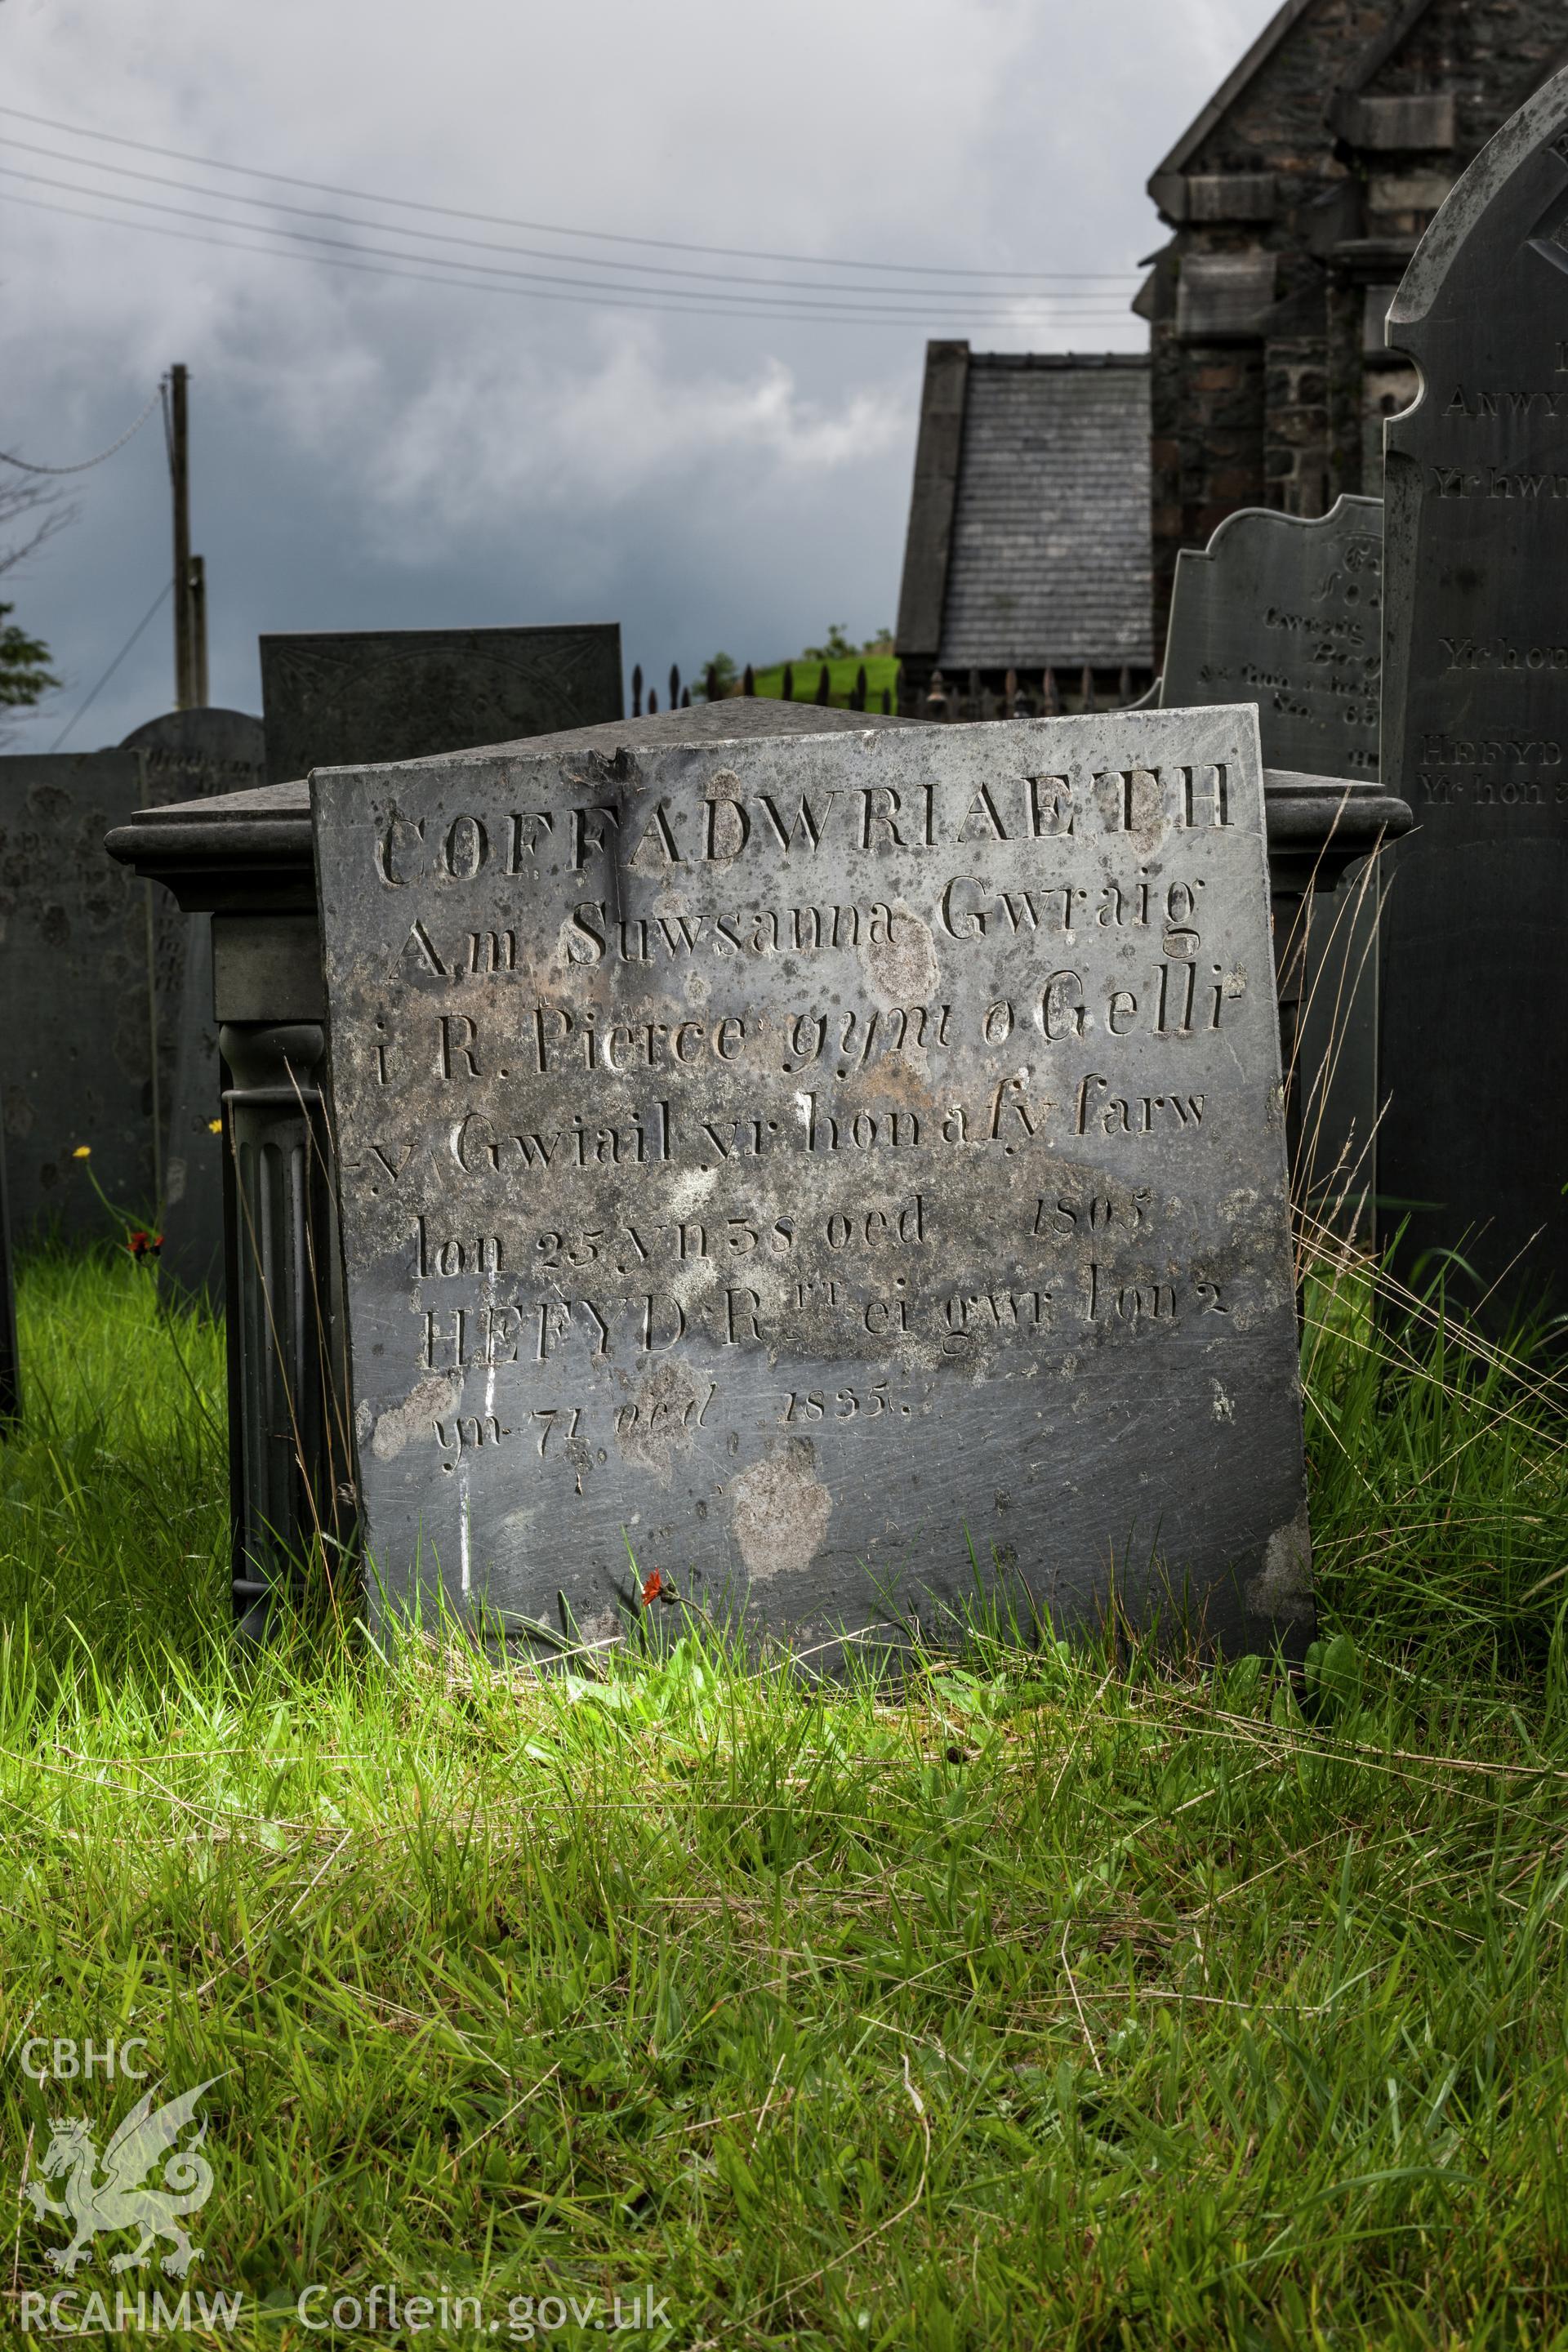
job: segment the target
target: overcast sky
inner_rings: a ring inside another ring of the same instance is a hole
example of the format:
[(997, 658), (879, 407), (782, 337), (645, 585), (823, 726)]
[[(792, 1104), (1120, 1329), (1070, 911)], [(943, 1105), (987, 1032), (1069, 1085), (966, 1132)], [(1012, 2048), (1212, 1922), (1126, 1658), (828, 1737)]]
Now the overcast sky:
[[(797, 650), (839, 620), (858, 641), (894, 621), (925, 337), (965, 333), (977, 349), (1142, 349), (1146, 331), (1126, 311), (1138, 262), (1163, 236), (1143, 190), (1148, 173), (1272, 12), (1267, 0), (797, 0), (786, 13), (697, 1), (279, 0), (241, 9), (201, 0), (0, 0), (0, 169), (1, 449), (66, 465), (111, 442), (176, 359), (192, 370), (194, 543), (207, 562), (212, 700), (258, 710), (258, 632), (619, 620), (627, 667), (692, 672), (719, 647), (760, 663)], [(169, 576), (168, 477), (156, 415), (116, 457), (69, 483), (80, 516), (44, 555), (1, 584), (68, 682), (10, 747), (47, 750)], [(167, 605), (68, 737), (68, 750), (110, 743), (173, 701)], [(549, 226), (551, 234), (321, 194), (321, 185)], [(562, 228), (804, 257), (775, 262), (554, 234)], [(429, 284), (461, 263), (554, 278), (559, 300), (503, 277)], [(151, 147), (293, 176), (302, 188), (143, 152)], [(269, 232), (346, 240), (352, 270)], [(860, 323), (867, 307), (916, 314)]]

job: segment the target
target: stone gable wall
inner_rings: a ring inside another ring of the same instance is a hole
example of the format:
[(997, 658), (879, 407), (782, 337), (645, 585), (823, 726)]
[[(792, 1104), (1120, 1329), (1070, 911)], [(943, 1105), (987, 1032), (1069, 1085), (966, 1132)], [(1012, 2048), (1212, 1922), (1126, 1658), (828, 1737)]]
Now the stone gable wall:
[(1173, 235), (1139, 303), (1151, 325), (1153, 642), (1163, 646), (1177, 551), (1202, 543), (1228, 512), (1255, 504), (1308, 517), (1323, 513), (1342, 493), (1381, 492), (1381, 419), (1412, 396), (1412, 372), (1384, 355), (1380, 320), (1416, 240), (1470, 157), (1568, 52), (1568, 14), (1557, 0), (1436, 0), (1367, 74), (1368, 53), (1398, 25), (1397, 12), (1373, 0), (1314, 0), (1183, 164), (1179, 181), (1154, 184)]

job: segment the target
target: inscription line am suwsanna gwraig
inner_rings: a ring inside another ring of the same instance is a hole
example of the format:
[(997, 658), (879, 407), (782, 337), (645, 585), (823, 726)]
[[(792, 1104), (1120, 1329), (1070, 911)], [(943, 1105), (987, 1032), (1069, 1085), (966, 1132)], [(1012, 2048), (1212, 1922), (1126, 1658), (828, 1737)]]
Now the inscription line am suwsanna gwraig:
[(1300, 1616), (1307, 1560), (1259, 771), (1253, 713), (1224, 708), (984, 728), (781, 740), (592, 760), (493, 755), (317, 775), (315, 794), (360, 1468), (372, 1552), (393, 1591), (431, 1584), (526, 1614), (603, 1623), (634, 1562), (791, 1632), (874, 1619), (894, 1582), (955, 1597), (979, 1567), (1017, 1570), (1044, 1602), (1081, 1614), (1119, 1572), (1148, 1600), (1172, 1576), (1231, 1630)]

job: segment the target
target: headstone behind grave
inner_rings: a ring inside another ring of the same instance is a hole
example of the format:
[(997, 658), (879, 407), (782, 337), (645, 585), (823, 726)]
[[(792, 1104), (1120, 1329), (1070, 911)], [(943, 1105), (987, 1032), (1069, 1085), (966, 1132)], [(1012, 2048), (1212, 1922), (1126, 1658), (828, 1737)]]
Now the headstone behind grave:
[(1387, 341), (1420, 365), (1420, 397), (1385, 427), (1386, 549), (1385, 782), (1413, 803), (1418, 829), (1399, 851), (1385, 926), (1382, 1058), (1389, 1103), (1380, 1140), (1380, 1191), (1413, 1206), (1407, 1265), (1434, 1250), (1458, 1249), (1489, 1286), (1514, 1266), (1505, 1290), (1568, 1306), (1568, 1155), (1563, 1108), (1568, 1097), (1568, 623), (1563, 589), (1568, 550), (1568, 68), (1547, 81), (1472, 163), (1423, 236), (1389, 315)]
[(316, 776), (313, 787), (358, 1456), (369, 1552), (395, 1601), (478, 1603), (595, 1635), (650, 1581), (810, 1647), (912, 1609), (925, 1618), (1010, 1575), (1068, 1625), (1120, 1602), (1137, 1621), (1185, 1619), (1232, 1647), (1306, 1638), (1310, 1590), (1259, 769), (1253, 712), (1221, 709), (625, 751), (490, 754)]
[(163, 1275), (184, 1293), (217, 1302), (224, 1281), (223, 1154), (222, 1103), (224, 1078), (214, 1000), (211, 917), (200, 915), (184, 919), (190, 925), (174, 1035), (163, 1221)]
[[(223, 1082), (214, 1012), (210, 916), (182, 914), (168, 891), (155, 893), (155, 934), (160, 1022), (160, 1099), (168, 1118), (163, 1165), (163, 1271), (184, 1291), (217, 1297), (223, 1276), (222, 1138), (213, 1128), (220, 1114)], [(169, 712), (138, 728), (122, 747), (142, 751), (147, 778), (147, 805), (158, 806), (253, 789), (264, 782), (264, 740), (262, 720), (251, 714), (217, 708)]]
[(1162, 695), (1163, 704), (1257, 699), (1266, 764), (1324, 776), (1377, 776), (1381, 635), (1382, 501), (1347, 495), (1321, 520), (1303, 520), (1262, 509), (1243, 509), (1220, 523), (1205, 550), (1183, 550), (1178, 558)]
[[(1244, 509), (1220, 523), (1205, 550), (1183, 550), (1177, 559), (1161, 697), (1165, 707), (1257, 698), (1265, 764), (1328, 777), (1377, 778), (1381, 641), (1382, 501), (1346, 495), (1322, 519), (1304, 520), (1262, 509)], [(1303, 1197), (1369, 1199), (1375, 1189), (1378, 896), (1373, 871), (1363, 864), (1313, 900), (1305, 953), (1297, 1079), (1303, 1132), (1296, 1180)]]
[(262, 719), (249, 713), (216, 706), (166, 712), (137, 728), (120, 747), (143, 751), (148, 806), (159, 806), (254, 788), (264, 780), (264, 732)]
[(14, 1270), (5, 1154), (4, 1096), (0, 1090), (0, 1434), (6, 1424), (19, 1418), (21, 1411), (21, 1385), (15, 1298)]
[[(126, 822), (145, 798), (142, 758), (134, 751), (0, 757), (0, 1084), (5, 1093), (11, 1216), (18, 1238), (49, 1220), (72, 1237), (108, 1235), (114, 1230), (88, 1175), (117, 1207), (145, 1219), (156, 1206), (162, 1153), (154, 1134), (155, 1078), (152, 894), (103, 848), (107, 830)], [(91, 1152), (86, 1166), (72, 1156), (80, 1145)]]
[(276, 783), (304, 776), (315, 766), (416, 758), (478, 743), (496, 742), (620, 718), (623, 709), (619, 627), (610, 624), (544, 627), (268, 635), (259, 638), (268, 778)]

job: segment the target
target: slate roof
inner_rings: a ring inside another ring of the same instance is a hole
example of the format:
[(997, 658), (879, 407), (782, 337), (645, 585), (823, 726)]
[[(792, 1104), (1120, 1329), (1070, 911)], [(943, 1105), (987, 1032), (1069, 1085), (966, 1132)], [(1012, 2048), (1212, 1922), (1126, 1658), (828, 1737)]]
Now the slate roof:
[(969, 364), (938, 657), (949, 676), (970, 669), (1151, 666), (1150, 411), (1148, 362), (1142, 355), (973, 354)]

